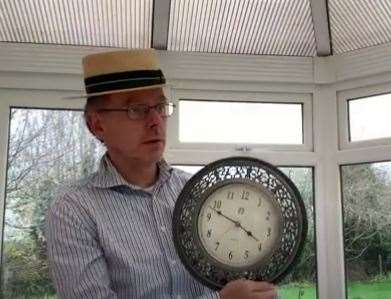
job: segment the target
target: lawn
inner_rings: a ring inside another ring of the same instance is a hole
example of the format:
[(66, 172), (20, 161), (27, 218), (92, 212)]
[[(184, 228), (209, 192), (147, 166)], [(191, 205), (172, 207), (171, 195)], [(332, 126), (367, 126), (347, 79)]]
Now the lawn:
[(391, 281), (382, 281), (384, 282), (362, 283), (349, 283), (348, 288), (348, 299), (391, 299)]
[[(391, 299), (391, 281), (375, 282), (360, 282), (350, 283), (348, 286), (348, 299)], [(316, 287), (311, 285), (307, 283), (302, 286), (298, 284), (279, 287), (279, 296), (283, 299), (317, 299), (316, 294)], [(42, 297), (24, 297), (31, 299), (57, 299), (56, 296), (49, 295)]]
[[(350, 283), (348, 286), (348, 299), (391, 299), (391, 281), (385, 281), (383, 282), (360, 282)], [(285, 286), (279, 288), (279, 294), (282, 299), (316, 299), (316, 288), (313, 286), (308, 286), (300, 287), (296, 285), (293, 287)]]

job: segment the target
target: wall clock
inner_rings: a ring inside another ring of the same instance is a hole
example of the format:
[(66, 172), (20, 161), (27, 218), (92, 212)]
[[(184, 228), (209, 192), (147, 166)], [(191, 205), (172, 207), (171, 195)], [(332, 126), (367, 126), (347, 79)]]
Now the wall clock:
[(298, 260), (304, 244), (307, 231), (307, 220), (304, 205), (299, 192), (289, 178), (273, 165), (257, 159), (246, 157), (231, 157), (210, 163), (193, 176), (185, 185), (176, 202), (173, 217), (173, 239), (178, 254), (185, 267), (198, 280), (213, 289), (221, 289), (229, 281), (241, 278), (272, 282), (276, 283), (286, 276)]

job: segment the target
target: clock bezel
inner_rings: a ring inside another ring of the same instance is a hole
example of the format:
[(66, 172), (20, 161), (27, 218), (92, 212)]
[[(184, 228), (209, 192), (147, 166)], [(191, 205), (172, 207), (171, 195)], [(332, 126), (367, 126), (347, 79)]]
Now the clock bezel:
[[(182, 190), (175, 205), (173, 216), (173, 239), (177, 253), (186, 269), (198, 280), (208, 287), (217, 290), (223, 288), (225, 284), (232, 280), (243, 278), (247, 279), (267, 281), (277, 283), (286, 276), (298, 261), (305, 243), (307, 231), (307, 219), (304, 204), (300, 194), (293, 182), (281, 171), (273, 165), (258, 159), (250, 157), (231, 157), (218, 160), (207, 165), (190, 178)], [(249, 267), (241, 270), (219, 267), (214, 258), (207, 253), (197, 240), (199, 231), (194, 226), (194, 218), (198, 219), (196, 207), (200, 204), (200, 197), (217, 183), (221, 181), (226, 181), (233, 178), (243, 178), (261, 185), (275, 196), (283, 215), (283, 222), (280, 248), (274, 251), (270, 258), (267, 266), (256, 269)]]

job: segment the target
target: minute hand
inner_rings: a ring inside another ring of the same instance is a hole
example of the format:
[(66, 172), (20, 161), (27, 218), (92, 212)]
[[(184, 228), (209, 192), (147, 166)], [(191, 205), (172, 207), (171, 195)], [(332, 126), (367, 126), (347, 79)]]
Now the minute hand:
[(210, 206), (207, 206), (216, 212), (217, 214), (222, 216), (235, 224), (235, 226), (240, 227), (241, 227), (241, 225), (239, 221), (235, 221), (235, 220), (227, 216), (220, 211)]
[(246, 230), (241, 224), (240, 222), (233, 219), (227, 216), (220, 211), (210, 206), (207, 206), (216, 212), (217, 214), (222, 216), (235, 224), (236, 227), (240, 227), (242, 230), (246, 232), (248, 236), (252, 237), (254, 239), (258, 242), (260, 241), (253, 235), (251, 231)]

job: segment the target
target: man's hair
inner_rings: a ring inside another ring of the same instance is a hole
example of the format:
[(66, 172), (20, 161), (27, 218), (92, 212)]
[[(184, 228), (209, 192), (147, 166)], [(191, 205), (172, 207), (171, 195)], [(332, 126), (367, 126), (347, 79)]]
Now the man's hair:
[(86, 125), (91, 134), (95, 136), (99, 141), (103, 143), (103, 141), (98, 137), (95, 134), (91, 128), (90, 121), (91, 112), (97, 111), (98, 110), (103, 107), (106, 101), (106, 96), (102, 95), (103, 96), (96, 96), (88, 97), (84, 108), (84, 117)]

